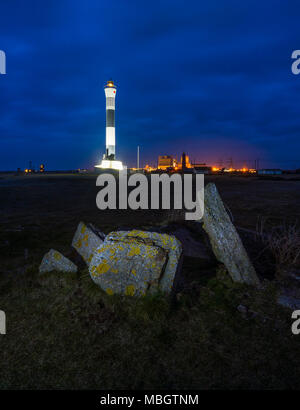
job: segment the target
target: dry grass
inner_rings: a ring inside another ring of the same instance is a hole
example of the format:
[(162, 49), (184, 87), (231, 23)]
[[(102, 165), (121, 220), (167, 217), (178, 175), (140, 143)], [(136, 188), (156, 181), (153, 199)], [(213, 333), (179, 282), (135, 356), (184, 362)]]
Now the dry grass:
[[(291, 334), (290, 312), (277, 304), (276, 288), (268, 281), (259, 290), (233, 283), (225, 277), (215, 277), (215, 266), (201, 267), (198, 258), (186, 258), (183, 265), (184, 287), (171, 303), (160, 295), (139, 299), (105, 295), (90, 279), (85, 268), (74, 275), (55, 272), (41, 277), (38, 273), (38, 266), (44, 253), (51, 248), (57, 249), (66, 255), (79, 220), (93, 223), (106, 233), (119, 227), (146, 229), (162, 222), (166, 211), (148, 211), (100, 212), (95, 205), (96, 187), (93, 177), (48, 177), (37, 179), (25, 179), (15, 186), (1, 186), (0, 197), (2, 208), (0, 234), (0, 309), (7, 313), (7, 334), (0, 338), (0, 389), (19, 389), (109, 389), (161, 388), (170, 389), (263, 389), (300, 389), (300, 373), (299, 358), (295, 353), (299, 347), (299, 338)], [(222, 197), (231, 209), (236, 224), (254, 230), (258, 214), (281, 218), (287, 206), (292, 219), (300, 218), (300, 198), (298, 186), (285, 183), (275, 184), (271, 181), (254, 182), (232, 178), (221, 178), (220, 185)], [(179, 221), (183, 218), (176, 210), (169, 220)], [(242, 304), (250, 314), (242, 315), (237, 308)], [(283, 192), (289, 190), (288, 204)], [(267, 206), (269, 201), (275, 202), (275, 208)], [(281, 203), (274, 198), (283, 198)]]
[(281, 278), (287, 274), (288, 274), (289, 270), (299, 265), (300, 263), (300, 230), (297, 223), (291, 224), (282, 223), (281, 225), (273, 227), (267, 227), (267, 221), (264, 219), (260, 219), (257, 225), (257, 235), (268, 250), (273, 256), (276, 263), (276, 273), (278, 278)]
[[(41, 276), (37, 272), (37, 265), (33, 265), (24, 275), (16, 280), (11, 276), (0, 280), (1, 308), (6, 311), (8, 323), (8, 334), (0, 339), (0, 388), (13, 389), (149, 389), (154, 388), (163, 389), (220, 389), (299, 388), (300, 368), (296, 363), (295, 353), (299, 339), (291, 337), (289, 315), (276, 304), (276, 289), (269, 283), (259, 290), (238, 284), (233, 284), (227, 279), (215, 278), (202, 285), (196, 280), (189, 292), (183, 292), (171, 303), (160, 294), (139, 299), (117, 296), (109, 297), (93, 284), (85, 271), (75, 274), (64, 274), (56, 272)], [(245, 317), (236, 309), (241, 304), (249, 309), (249, 316)]]

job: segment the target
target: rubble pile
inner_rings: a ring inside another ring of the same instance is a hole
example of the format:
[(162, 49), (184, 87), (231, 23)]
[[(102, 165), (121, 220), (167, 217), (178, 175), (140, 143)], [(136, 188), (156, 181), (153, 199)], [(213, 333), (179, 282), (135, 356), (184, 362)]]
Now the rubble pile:
[[(72, 246), (80, 255), (88, 267), (91, 279), (108, 294), (121, 294), (131, 296), (140, 296), (157, 291), (169, 293), (173, 287), (175, 276), (180, 274), (183, 257), (192, 257), (207, 258), (211, 257), (205, 251), (205, 247), (200, 237), (198, 241), (190, 236), (186, 228), (177, 228), (173, 234), (136, 230), (124, 230), (110, 232), (107, 236), (91, 224), (80, 222), (73, 238)], [(204, 213), (202, 221), (195, 221), (195, 224), (202, 224), (204, 230), (208, 236), (211, 247), (209, 252), (213, 253), (218, 261), (225, 265), (226, 269), (233, 281), (255, 285), (259, 285), (259, 279), (243, 245), (236, 229), (232, 223), (214, 184), (209, 184), (205, 187), (204, 204)], [(77, 267), (74, 263), (57, 251), (51, 249), (44, 257), (40, 266), (40, 273), (56, 270), (64, 272), (77, 272)]]

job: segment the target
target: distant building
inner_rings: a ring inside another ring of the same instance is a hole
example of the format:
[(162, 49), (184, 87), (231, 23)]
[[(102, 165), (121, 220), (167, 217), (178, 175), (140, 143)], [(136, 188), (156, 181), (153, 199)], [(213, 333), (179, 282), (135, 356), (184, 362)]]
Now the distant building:
[(257, 172), (258, 175), (280, 175), (282, 174), (282, 170), (280, 169), (259, 169)]
[(175, 168), (177, 164), (176, 160), (172, 156), (168, 155), (163, 155), (158, 157), (158, 169), (162, 170), (166, 170), (170, 168)]
[(193, 168), (193, 167), (190, 162), (189, 157), (184, 151), (181, 157), (180, 164), (181, 162), (181, 167), (183, 170), (187, 168)]
[(206, 164), (191, 164), (189, 157), (184, 151), (179, 162), (172, 156), (168, 155), (163, 155), (158, 157), (158, 169), (161, 170), (187, 171), (188, 170), (193, 171), (193, 168), (196, 168), (196, 166), (202, 166)]

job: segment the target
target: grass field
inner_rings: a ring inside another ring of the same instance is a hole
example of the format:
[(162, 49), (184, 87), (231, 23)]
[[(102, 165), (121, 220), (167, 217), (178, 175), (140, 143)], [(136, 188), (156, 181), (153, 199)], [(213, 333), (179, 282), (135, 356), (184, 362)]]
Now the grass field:
[[(286, 279), (275, 278), (276, 261), (271, 258), (265, 273), (258, 245), (243, 238), (248, 251), (262, 274), (262, 286), (259, 290), (243, 285), (233, 284), (221, 265), (217, 263), (205, 267), (195, 258), (184, 258), (181, 288), (169, 298), (159, 295), (139, 299), (106, 295), (90, 280), (87, 268), (81, 265), (78, 274), (64, 274), (56, 272), (42, 276), (38, 274), (38, 267), (44, 253), (53, 248), (72, 258), (77, 258), (69, 246), (79, 221), (91, 222), (106, 233), (120, 227), (144, 229), (164, 223), (167, 211), (98, 211), (95, 202), (96, 192), (95, 177), (86, 175), (48, 175), (19, 177), (2, 175), (0, 179), (0, 309), (7, 313), (7, 335), (0, 335), (0, 389), (138, 389), (154, 388), (185, 389), (300, 389), (300, 337), (291, 333), (291, 311), (276, 303), (277, 294)], [(296, 180), (279, 180), (221, 176), (207, 177), (206, 181), (215, 182), (236, 226), (247, 232), (256, 231), (258, 222), (264, 220), (269, 228), (283, 223), (296, 225), (300, 215), (300, 182)], [(246, 313), (240, 305), (248, 307)]]

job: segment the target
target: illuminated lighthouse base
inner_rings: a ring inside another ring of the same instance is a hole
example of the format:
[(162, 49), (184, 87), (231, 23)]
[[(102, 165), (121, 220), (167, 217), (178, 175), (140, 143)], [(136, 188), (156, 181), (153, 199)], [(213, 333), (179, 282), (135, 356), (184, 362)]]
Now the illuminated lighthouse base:
[(122, 170), (123, 170), (123, 165), (121, 161), (113, 160), (103, 159), (101, 163), (101, 164), (95, 166), (95, 168), (105, 169)]
[(106, 152), (103, 157), (101, 164), (95, 166), (95, 168), (105, 169), (122, 170), (123, 168), (122, 162), (116, 160), (115, 149), (116, 146), (115, 141), (115, 107), (116, 87), (113, 81), (111, 80), (107, 82), (105, 87), (106, 105)]

